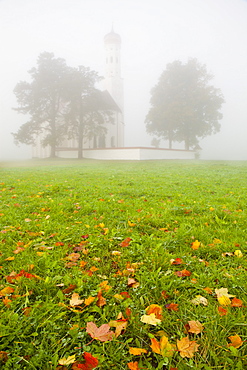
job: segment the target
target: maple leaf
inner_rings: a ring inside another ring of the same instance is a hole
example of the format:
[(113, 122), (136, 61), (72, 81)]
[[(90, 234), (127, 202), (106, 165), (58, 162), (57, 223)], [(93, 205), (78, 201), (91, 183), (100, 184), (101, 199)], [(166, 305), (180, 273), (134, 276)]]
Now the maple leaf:
[(197, 240), (195, 241), (191, 244), (191, 248), (194, 250), (200, 249), (199, 248), (201, 244), (201, 243)]
[(110, 327), (108, 324), (104, 324), (99, 327), (97, 327), (95, 323), (91, 322), (88, 322), (86, 326), (86, 331), (92, 338), (103, 342), (112, 340), (114, 336), (114, 332), (110, 331)]
[(128, 237), (124, 239), (119, 245), (122, 247), (128, 247), (130, 243), (132, 240), (132, 239)]
[(85, 301), (80, 299), (79, 298), (79, 294), (77, 293), (73, 293), (70, 301), (70, 306), (74, 307), (75, 306), (79, 306)]
[(105, 305), (106, 304), (106, 300), (105, 299), (102, 295), (102, 294), (101, 290), (100, 290), (97, 295), (97, 299), (98, 297), (96, 304), (98, 307), (101, 307)]
[(231, 302), (231, 306), (234, 307), (242, 307), (243, 305), (243, 301), (235, 297), (234, 297)]
[(230, 298), (235, 296), (233, 295), (228, 294), (228, 290), (227, 288), (223, 288), (217, 289), (216, 287), (215, 291), (218, 301), (221, 304), (219, 305), (226, 306), (231, 305), (231, 303)]
[(154, 313), (149, 314), (151, 315), (143, 315), (140, 320), (144, 323), (145, 323), (156, 326), (156, 325), (161, 323), (161, 320), (156, 318)]
[(86, 363), (75, 362), (72, 366), (72, 370), (80, 370), (78, 369), (87, 370), (91, 370), (98, 366), (98, 359), (90, 354), (91, 353), (86, 352), (85, 351), (83, 355), (85, 362)]
[(8, 286), (6, 287), (1, 290), (0, 291), (0, 296), (6, 296), (12, 294), (14, 292), (14, 288)]
[(224, 308), (220, 306), (218, 308), (218, 312), (220, 316), (224, 316), (228, 313), (227, 309)]
[(71, 364), (75, 362), (75, 355), (71, 355), (73, 356), (68, 356), (67, 360), (66, 358), (63, 358), (58, 361), (59, 366), (60, 365), (67, 365)]
[(208, 300), (204, 297), (200, 295), (198, 295), (193, 299), (192, 298), (191, 303), (195, 304), (193, 305), (197, 305), (201, 304), (205, 306), (209, 305), (208, 304)]
[(111, 327), (115, 327), (116, 328), (115, 332), (115, 336), (116, 338), (124, 331), (125, 331), (126, 328), (128, 323), (127, 319), (121, 318), (116, 320), (112, 320), (109, 322), (109, 326)]
[(96, 298), (91, 296), (87, 298), (86, 298), (84, 302), (85, 305), (87, 306), (91, 304), (95, 299)]
[(130, 287), (136, 288), (140, 285), (139, 282), (138, 282), (133, 278), (128, 278), (128, 283), (126, 284)]
[(188, 332), (191, 333), (198, 334), (202, 332), (204, 328), (202, 324), (197, 320), (196, 321), (192, 320), (193, 321), (188, 321), (189, 327), (189, 328)]
[(173, 272), (179, 277), (186, 277), (191, 276), (191, 272), (185, 269), (184, 270)]
[(147, 353), (147, 350), (145, 349), (133, 347), (130, 347), (129, 349), (129, 353), (133, 355), (142, 355), (143, 353)]
[(180, 340), (177, 340), (177, 347), (181, 357), (185, 358), (183, 357), (191, 358), (193, 357), (195, 352), (199, 350), (198, 349), (199, 345), (195, 342), (197, 341), (191, 341), (190, 342), (189, 337), (185, 337)]
[(178, 304), (172, 303), (165, 305), (166, 308), (171, 311), (178, 311), (179, 307), (178, 309)]
[(228, 346), (233, 346), (235, 348), (239, 348), (243, 343), (243, 342), (240, 336), (236, 334), (237, 335), (231, 336), (229, 336), (228, 339), (230, 339), (231, 343), (228, 344)]
[(148, 316), (149, 315), (152, 313), (154, 313), (156, 318), (162, 320), (162, 307), (156, 304), (152, 304), (145, 309), (145, 310)]
[(135, 362), (131, 362), (127, 363), (128, 368), (131, 370), (139, 370), (138, 362), (136, 360)]
[(156, 338), (151, 338), (151, 344), (150, 346), (153, 352), (160, 354), (164, 357), (172, 357), (174, 353), (175, 350), (174, 345), (170, 344), (167, 337), (164, 335), (163, 335), (160, 340), (160, 342), (157, 341)]

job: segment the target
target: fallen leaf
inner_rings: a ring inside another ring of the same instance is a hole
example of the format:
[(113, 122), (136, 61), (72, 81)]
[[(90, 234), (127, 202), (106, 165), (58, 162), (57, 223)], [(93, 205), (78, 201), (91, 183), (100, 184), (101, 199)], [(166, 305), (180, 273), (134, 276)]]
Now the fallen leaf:
[(91, 304), (95, 299), (96, 298), (91, 296), (89, 297), (84, 300), (84, 304), (87, 306)]
[(198, 334), (202, 332), (204, 328), (202, 324), (197, 320), (198, 321), (191, 320), (193, 321), (188, 321), (189, 327), (189, 328), (188, 332), (191, 333)]
[(241, 250), (235, 250), (234, 255), (239, 258), (242, 258), (243, 256), (243, 252), (242, 254)]
[(175, 346), (168, 342), (168, 337), (167, 337), (163, 335), (160, 340), (160, 342), (157, 341), (156, 338), (151, 338), (151, 344), (150, 346), (153, 352), (160, 354), (164, 357), (172, 357), (175, 351)]
[(165, 305), (166, 308), (171, 311), (178, 311), (179, 307), (178, 309), (178, 304), (172, 303)]
[(8, 286), (6, 287), (1, 290), (0, 291), (0, 296), (6, 296), (12, 294), (14, 292), (14, 288)]
[(75, 306), (79, 306), (85, 301), (80, 299), (79, 298), (79, 294), (77, 293), (73, 293), (70, 301), (70, 306), (74, 307)]
[(218, 301), (221, 304), (219, 305), (226, 306), (231, 305), (231, 302), (230, 298), (233, 297), (234, 297), (234, 295), (228, 294), (228, 290), (227, 288), (223, 288), (217, 289), (216, 287), (215, 291)]
[(197, 239), (196, 241), (192, 243), (191, 248), (194, 250), (200, 249), (199, 248), (201, 244)]
[(102, 294), (101, 290), (100, 290), (97, 295), (97, 299), (98, 298), (96, 302), (96, 305), (99, 307), (101, 307), (105, 305), (106, 304), (106, 300), (102, 295)]
[(127, 286), (128, 285), (130, 287), (136, 288), (140, 285), (139, 282), (138, 282), (133, 278), (128, 278)]
[(147, 350), (146, 349), (131, 347), (129, 349), (129, 353), (133, 355), (142, 355), (143, 353), (147, 353)]
[(90, 354), (91, 353), (84, 352), (83, 356), (85, 361), (84, 363), (76, 362), (72, 365), (72, 370), (81, 370), (79, 369), (86, 370), (91, 370), (98, 366), (98, 359)]
[(231, 306), (234, 307), (242, 307), (243, 305), (243, 301), (235, 297), (234, 297), (231, 302)]
[(135, 362), (131, 362), (127, 363), (128, 368), (131, 370), (139, 370), (138, 362), (136, 360)]
[(233, 346), (235, 348), (239, 348), (243, 343), (243, 342), (240, 336), (236, 334), (237, 335), (231, 336), (229, 336), (228, 339), (230, 339), (231, 343), (228, 344), (228, 346)]
[(111, 327), (115, 327), (116, 328), (115, 332), (115, 336), (116, 338), (121, 334), (122, 334), (123, 331), (125, 331), (128, 323), (127, 319), (121, 319), (117, 320), (113, 320), (109, 322), (109, 326)]
[(149, 315), (152, 313), (154, 313), (156, 318), (162, 320), (162, 307), (156, 304), (152, 304), (145, 309), (145, 310), (148, 316)]
[(220, 316), (224, 316), (227, 315), (228, 312), (227, 309), (224, 308), (220, 306), (218, 308), (218, 312)]
[(170, 262), (172, 265), (179, 265), (184, 263), (182, 259), (180, 258), (174, 258), (176, 259), (171, 259)]
[(185, 269), (184, 270), (173, 272), (179, 277), (187, 277), (191, 276), (191, 272)]
[(154, 313), (149, 314), (151, 315), (143, 315), (140, 320), (144, 323), (156, 326), (156, 325), (161, 323), (161, 320), (156, 318)]
[(208, 304), (208, 300), (204, 297), (200, 295), (197, 295), (193, 300), (192, 298), (191, 303), (195, 305), (197, 305), (201, 304), (205, 306), (209, 305)]
[(119, 245), (122, 247), (128, 247), (130, 243), (132, 240), (132, 239), (128, 237), (124, 239)]
[(199, 345), (195, 342), (197, 341), (190, 341), (188, 336), (181, 339), (182, 340), (177, 340), (177, 347), (181, 357), (191, 358), (193, 357), (195, 352), (199, 350), (198, 349)]
[(75, 355), (71, 355), (73, 356), (68, 356), (68, 358), (63, 358), (58, 361), (58, 364), (61, 365), (69, 365), (75, 362)]
[(114, 332), (110, 331), (110, 327), (108, 324), (104, 324), (99, 327), (97, 327), (95, 323), (91, 322), (88, 322), (86, 326), (86, 331), (92, 338), (103, 342), (112, 340), (114, 336)]

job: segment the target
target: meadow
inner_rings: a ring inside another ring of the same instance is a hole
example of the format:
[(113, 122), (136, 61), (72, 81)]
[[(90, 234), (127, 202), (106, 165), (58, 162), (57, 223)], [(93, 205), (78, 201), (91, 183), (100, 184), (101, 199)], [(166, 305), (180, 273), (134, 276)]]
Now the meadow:
[(29, 161), (23, 165), (2, 163), (0, 167), (0, 369), (70, 370), (115, 369), (145, 370), (150, 369), (184, 370), (191, 369), (247, 369), (247, 330), (246, 315), (247, 293), (247, 162), (161, 161), (138, 162), (56, 161)]

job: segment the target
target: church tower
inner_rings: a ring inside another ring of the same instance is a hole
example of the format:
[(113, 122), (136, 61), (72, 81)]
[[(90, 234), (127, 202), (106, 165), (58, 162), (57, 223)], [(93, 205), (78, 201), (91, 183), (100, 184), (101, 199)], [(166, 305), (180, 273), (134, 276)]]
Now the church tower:
[(111, 32), (105, 35), (104, 39), (105, 53), (105, 81), (104, 79), (105, 88), (109, 93), (119, 107), (120, 111), (118, 115), (116, 124), (117, 126), (117, 135), (116, 139), (115, 146), (120, 147), (124, 145), (124, 120), (123, 116), (124, 106), (123, 80), (121, 76), (121, 39), (119, 35), (115, 33), (112, 26)]

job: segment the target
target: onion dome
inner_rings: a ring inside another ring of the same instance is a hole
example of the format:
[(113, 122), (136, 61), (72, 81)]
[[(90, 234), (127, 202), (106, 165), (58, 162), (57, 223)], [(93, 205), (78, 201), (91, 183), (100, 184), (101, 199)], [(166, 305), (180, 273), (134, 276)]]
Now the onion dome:
[(105, 35), (104, 40), (105, 44), (110, 44), (114, 43), (117, 44), (121, 44), (121, 38), (118, 34), (114, 32), (113, 27), (111, 31), (111, 32)]

